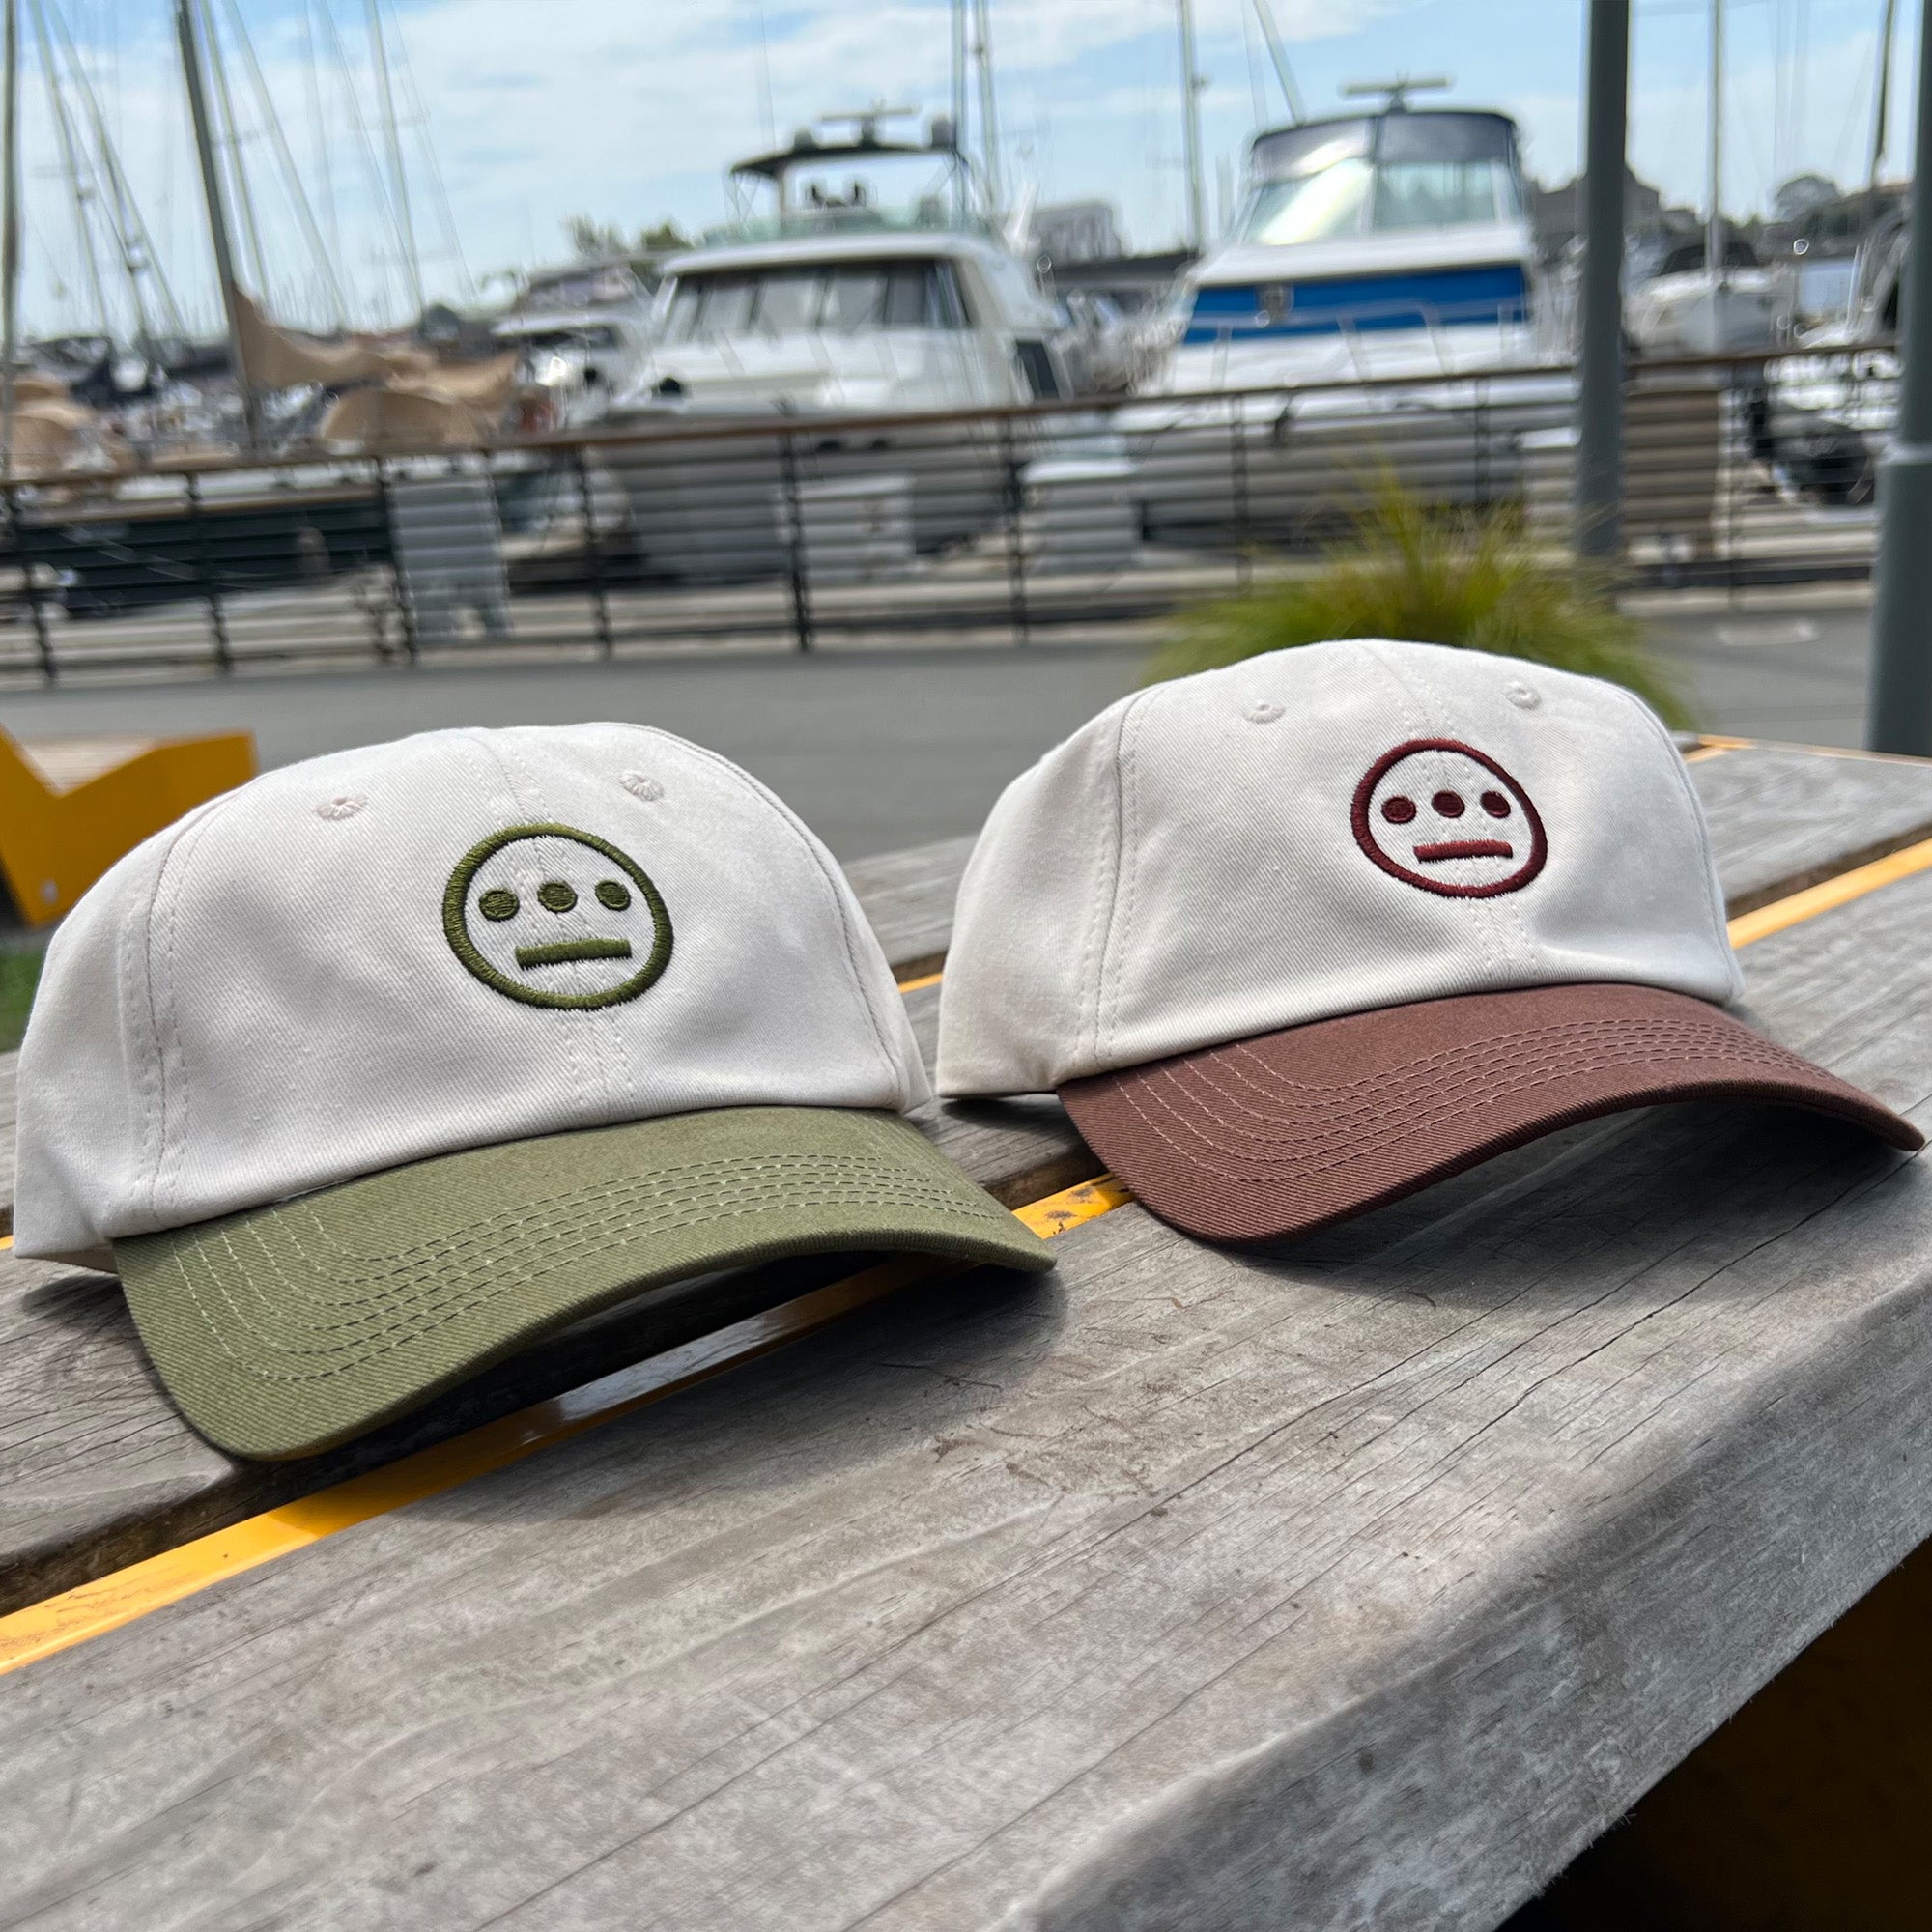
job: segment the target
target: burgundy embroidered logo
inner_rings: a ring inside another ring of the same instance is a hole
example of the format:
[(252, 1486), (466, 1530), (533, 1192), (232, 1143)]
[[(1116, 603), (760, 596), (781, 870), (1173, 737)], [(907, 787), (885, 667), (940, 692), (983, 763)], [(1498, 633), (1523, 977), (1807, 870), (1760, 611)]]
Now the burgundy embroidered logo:
[(1548, 858), (1545, 829), (1533, 802), (1518, 781), (1488, 754), (1458, 741), (1430, 739), (1401, 743), (1380, 756), (1361, 780), (1352, 800), (1351, 824), (1358, 846), (1378, 867), (1391, 876), (1438, 895), (1455, 897), (1487, 897), (1520, 889), (1537, 876)]

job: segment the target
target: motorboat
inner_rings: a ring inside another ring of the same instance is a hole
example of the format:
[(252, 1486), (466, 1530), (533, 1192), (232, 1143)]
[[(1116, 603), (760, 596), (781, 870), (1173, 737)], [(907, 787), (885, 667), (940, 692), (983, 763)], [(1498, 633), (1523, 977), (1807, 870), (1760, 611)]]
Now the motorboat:
[[(1070, 394), (1060, 339), (1065, 322), (1040, 289), (1022, 247), (1031, 211), (1001, 220), (984, 207), (978, 181), (947, 120), (935, 120), (923, 144), (883, 139), (878, 126), (891, 110), (829, 118), (783, 149), (740, 162), (729, 173), (742, 216), (666, 263), (651, 339), (633, 385), (616, 400), (607, 421), (646, 438), (605, 458), (628, 509), (630, 536), (648, 574), (686, 582), (755, 578), (787, 568), (802, 534), (797, 520), (837, 502), (903, 529), (911, 559), (989, 528), (1011, 496), (1015, 445), (1032, 441), (1029, 425), (942, 419)], [(852, 123), (850, 138), (826, 139), (824, 128)]]
[(1707, 236), (1673, 237), (1652, 257), (1634, 250), (1625, 309), (1627, 334), (1637, 355), (1646, 358), (1708, 356), (1773, 349), (1779, 339), (1779, 298), (1772, 277), (1743, 236), (1726, 236), (1720, 268), (1714, 275), (1707, 266)]
[(1541, 305), (1537, 250), (1527, 215), (1517, 126), (1501, 112), (1410, 105), (1407, 81), (1349, 90), (1383, 95), (1381, 107), (1260, 131), (1248, 145), (1246, 194), (1228, 238), (1186, 272), (1175, 296), (1172, 344), (1153, 387), (1176, 401), (1139, 408), (1122, 419), (1129, 449), (1140, 464), (1146, 532), (1159, 541), (1283, 540), (1321, 530), (1389, 476), (1432, 501), (1481, 504), (1510, 498), (1520, 487), (1519, 435), (1561, 420), (1573, 407), (1573, 379), (1546, 371), (1561, 354)]
[(1883, 214), (1865, 235), (1856, 254), (1845, 312), (1800, 335), (1796, 354), (1777, 358), (1768, 369), (1758, 444), (1785, 488), (1828, 507), (1868, 510), (1875, 497), (1878, 463), (1889, 444), (1895, 424), (1901, 370), (1896, 344), (1909, 239), (1908, 219), (1902, 209)]

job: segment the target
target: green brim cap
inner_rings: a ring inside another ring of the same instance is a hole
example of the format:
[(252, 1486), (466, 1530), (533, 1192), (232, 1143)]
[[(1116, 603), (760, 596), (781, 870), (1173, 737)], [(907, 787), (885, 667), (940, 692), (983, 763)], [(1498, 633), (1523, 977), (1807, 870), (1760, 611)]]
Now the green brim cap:
[(827, 1251), (921, 1252), (1034, 1272), (1053, 1265), (1051, 1250), (896, 1116), (843, 1109), (763, 1107), (688, 1114), (484, 1148), (426, 1160), (219, 1220), (115, 1243), (115, 1260), (148, 1353), (168, 1391), (193, 1427), (217, 1446), (242, 1457), (284, 1460), (334, 1447), (402, 1414), (535, 1340), (644, 1290), (724, 1268)]

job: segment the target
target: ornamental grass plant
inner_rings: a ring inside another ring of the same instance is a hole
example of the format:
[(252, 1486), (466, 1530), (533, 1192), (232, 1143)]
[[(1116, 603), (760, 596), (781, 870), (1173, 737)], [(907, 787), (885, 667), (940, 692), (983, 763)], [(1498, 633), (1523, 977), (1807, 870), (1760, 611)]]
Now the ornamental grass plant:
[(1631, 689), (1673, 727), (1692, 723), (1685, 693), (1646, 645), (1640, 626), (1617, 609), (1605, 581), (1574, 564), (1539, 554), (1514, 515), (1435, 510), (1392, 481), (1384, 481), (1343, 540), (1312, 570), (1264, 578), (1245, 592), (1198, 605), (1182, 614), (1175, 634), (1149, 666), (1148, 683), (1226, 666), (1262, 653), (1331, 639), (1376, 637), (1482, 649), (1615, 682)]

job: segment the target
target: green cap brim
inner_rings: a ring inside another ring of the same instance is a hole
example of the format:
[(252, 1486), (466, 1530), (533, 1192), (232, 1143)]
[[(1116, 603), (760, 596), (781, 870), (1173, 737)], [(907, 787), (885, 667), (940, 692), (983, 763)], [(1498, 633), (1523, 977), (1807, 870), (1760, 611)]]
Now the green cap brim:
[(430, 1159), (211, 1222), (115, 1243), (115, 1260), (151, 1361), (185, 1416), (208, 1439), (238, 1456), (275, 1460), (315, 1453), (370, 1431), (542, 1336), (641, 1291), (726, 1267), (827, 1251), (923, 1252), (1035, 1272), (1052, 1265), (1051, 1250), (896, 1116), (849, 1110), (768, 1107), (696, 1113), (500, 1145)]

